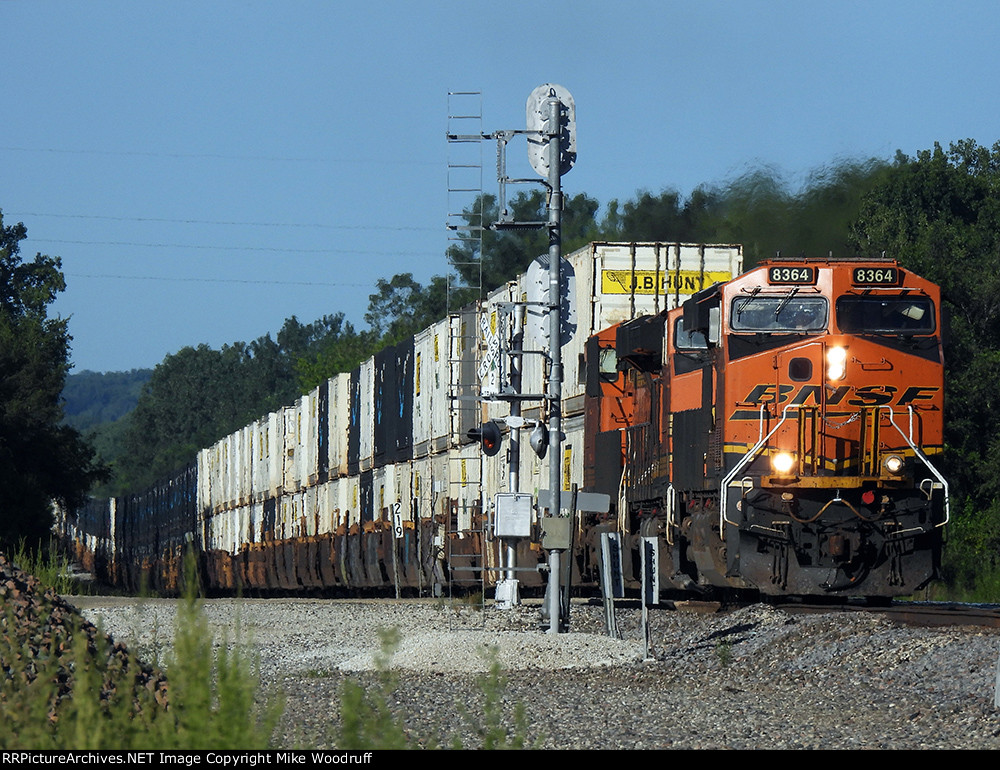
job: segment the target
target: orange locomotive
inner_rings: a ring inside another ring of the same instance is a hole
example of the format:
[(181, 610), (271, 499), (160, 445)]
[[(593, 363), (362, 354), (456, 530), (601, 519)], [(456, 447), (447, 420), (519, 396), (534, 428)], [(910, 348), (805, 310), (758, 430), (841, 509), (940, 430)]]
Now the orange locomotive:
[(943, 369), (939, 288), (890, 260), (778, 259), (694, 295), (677, 310), (632, 320), (594, 335), (587, 345), (588, 370), (585, 487), (610, 494), (630, 533), (659, 536), (660, 587), (753, 589), (773, 595), (889, 596), (910, 594), (937, 575), (943, 527), (948, 518), (948, 486), (935, 466), (942, 449)]

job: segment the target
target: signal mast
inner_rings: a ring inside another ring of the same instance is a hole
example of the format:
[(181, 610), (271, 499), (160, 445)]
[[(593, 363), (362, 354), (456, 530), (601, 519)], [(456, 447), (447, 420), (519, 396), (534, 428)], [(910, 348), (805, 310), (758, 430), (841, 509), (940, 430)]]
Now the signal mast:
[[(564, 205), (560, 177), (572, 168), (576, 159), (575, 102), (566, 88), (553, 84), (543, 84), (532, 91), (526, 102), (526, 129), (482, 134), (480, 138), (497, 140), (500, 217), (489, 228), (499, 231), (510, 230), (548, 229), (548, 284), (537, 304), (546, 312), (548, 331), (542, 338), (543, 353), (549, 360), (548, 389), (543, 398), (547, 405), (548, 427), (536, 421), (528, 443), (540, 458), (549, 452), (549, 499), (537, 501), (539, 511), (546, 509), (548, 513), (541, 521), (543, 534), (542, 546), (548, 551), (549, 578), (545, 604), (550, 634), (565, 630), (562, 607), (561, 554), (570, 547), (570, 519), (561, 515), (561, 394), (563, 374), (561, 321), (562, 295), (561, 213)], [(510, 430), (509, 494), (496, 496), (497, 533), (504, 542), (504, 577), (497, 582), (496, 599), (499, 606), (510, 607), (519, 603), (513, 540), (530, 534), (531, 496), (519, 493), (519, 456), (520, 430), (530, 423), (521, 416), (521, 405), (526, 396), (520, 392), (521, 342), (523, 338), (525, 304), (513, 303), (512, 344), (509, 386), (489, 398), (510, 403), (510, 413), (505, 421)], [(538, 181), (508, 178), (506, 171), (506, 144), (516, 135), (526, 135), (529, 161), (547, 189), (546, 222), (517, 222), (506, 209), (506, 184)], [(497, 423), (489, 421), (467, 433), (471, 439), (481, 441), (485, 455), (495, 455), (500, 449), (500, 432)], [(474, 137), (448, 134), (449, 141), (468, 141)]]

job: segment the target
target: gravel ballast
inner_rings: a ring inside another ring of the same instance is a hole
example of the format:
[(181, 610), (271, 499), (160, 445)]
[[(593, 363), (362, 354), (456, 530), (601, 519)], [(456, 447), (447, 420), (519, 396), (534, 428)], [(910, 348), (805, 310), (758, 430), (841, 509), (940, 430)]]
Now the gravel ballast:
[[(438, 601), (356, 601), (216, 599), (204, 603), (210, 625), (231, 641), (237, 636), (259, 653), (264, 686), (284, 692), (286, 708), (279, 743), (304, 748), (330, 747), (338, 726), (341, 682), (348, 676), (373, 689), (379, 680), (372, 663), (380, 647), (379, 629), (396, 628), (401, 639), (390, 664), (397, 683), (389, 704), (419, 744), (479, 746), (478, 721), (483, 698), (479, 681), (496, 657), (507, 679), (500, 706), (513, 726), (514, 704), (522, 703), (529, 724), (528, 743), (541, 748), (616, 749), (689, 748), (887, 748), (1000, 748), (1000, 712), (993, 706), (1000, 630), (974, 627), (914, 628), (865, 612), (794, 615), (760, 604), (723, 615), (656, 609), (650, 612), (652, 659), (644, 660), (638, 609), (633, 604), (617, 612), (623, 640), (604, 636), (601, 606), (573, 606), (571, 634), (550, 635), (540, 631), (537, 607), (477, 610)], [(161, 658), (172, 636), (175, 601), (74, 596), (86, 617), (148, 657)]]

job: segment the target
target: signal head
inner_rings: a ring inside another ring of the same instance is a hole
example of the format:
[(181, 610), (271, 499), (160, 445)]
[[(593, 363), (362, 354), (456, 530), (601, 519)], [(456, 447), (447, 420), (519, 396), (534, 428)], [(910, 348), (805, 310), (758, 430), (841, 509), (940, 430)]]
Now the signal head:
[(481, 443), (483, 453), (489, 456), (494, 456), (500, 451), (502, 440), (502, 435), (499, 427), (494, 421), (487, 421), (477, 428), (470, 428), (467, 433), (468, 438)]

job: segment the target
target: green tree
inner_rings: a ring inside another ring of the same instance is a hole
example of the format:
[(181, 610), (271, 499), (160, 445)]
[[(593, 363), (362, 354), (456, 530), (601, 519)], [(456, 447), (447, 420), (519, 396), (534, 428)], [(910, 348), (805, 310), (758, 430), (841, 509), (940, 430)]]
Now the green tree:
[(373, 334), (357, 334), (341, 312), (304, 324), (293, 316), (285, 321), (275, 340), (268, 334), (249, 343), (235, 342), (216, 350), (204, 344), (183, 349), (167, 357), (155, 368), (122, 432), (124, 437), (110, 436), (125, 447), (115, 465), (117, 477), (111, 488), (120, 492), (137, 490), (172, 472), (193, 459), (197, 451), (266, 414), (288, 404), (320, 383), (332, 371), (350, 370), (371, 353)]
[(946, 358), (947, 418), (946, 439), (951, 454), (948, 459), (960, 491), (981, 497), (983, 502), (1000, 494), (1000, 480), (996, 471), (1000, 457), (990, 448), (1000, 441), (1000, 384), (994, 375), (1000, 358), (1000, 142), (990, 150), (970, 141), (953, 144), (947, 153), (938, 145), (912, 159), (899, 153), (893, 165), (884, 172), (876, 188), (865, 198), (860, 217), (852, 229), (860, 254), (895, 257), (921, 275), (941, 285), (944, 305), (951, 317), (951, 334)]
[(125, 372), (108, 372), (102, 373), (85, 370), (67, 376), (63, 392), (65, 419), (66, 423), (83, 432), (98, 425), (113, 422), (128, 414), (135, 407), (143, 386), (149, 379), (152, 373), (150, 368)]
[[(462, 216), (470, 226), (483, 226), (481, 251), (477, 239), (452, 245), (447, 251), (449, 261), (466, 285), (480, 286), (480, 269), (482, 274), (482, 287), (485, 292), (491, 291), (524, 272), (531, 261), (539, 255), (548, 253), (548, 228), (527, 231), (491, 230), (491, 226), (502, 218), (496, 196), (484, 193)], [(563, 253), (569, 253), (599, 236), (595, 217), (600, 203), (584, 194), (565, 197), (561, 221)], [(538, 190), (518, 193), (510, 202), (506, 218), (519, 222), (547, 222), (545, 192)]]
[[(369, 308), (364, 318), (373, 332), (391, 342), (403, 339), (442, 317), (447, 310), (446, 303), (433, 307), (429, 291), (412, 277), (412, 273), (395, 274), (390, 280), (378, 279), (377, 285), (378, 292), (369, 296)], [(443, 297), (434, 296), (437, 305)]]
[(378, 349), (378, 333), (370, 331), (357, 332), (349, 322), (345, 322), (336, 332), (328, 335), (306, 353), (297, 358), (295, 367), (300, 385), (303, 391), (310, 390), (335, 374), (351, 371)]
[(621, 204), (616, 199), (610, 202), (601, 224), (601, 237), (606, 240), (689, 242), (696, 241), (702, 212), (713, 196), (700, 187), (687, 202), (682, 201), (680, 194), (673, 190), (664, 190), (658, 196), (646, 191), (638, 191), (636, 198)]
[(945, 472), (956, 495), (952, 510), (958, 513), (952, 539), (958, 541), (952, 553), (965, 553), (965, 565), (950, 565), (952, 579), (971, 583), (986, 573), (1000, 569), (1000, 423), (1000, 385), (995, 374), (1000, 363), (1000, 142), (989, 149), (969, 140), (952, 144), (947, 152), (938, 145), (911, 158), (899, 152), (893, 164), (882, 171), (873, 190), (864, 199), (860, 215), (852, 230), (860, 253), (896, 257), (913, 270), (941, 286), (944, 309), (952, 317), (946, 355)]
[(65, 287), (59, 259), (38, 254), (30, 263), (20, 257), (20, 242), (28, 236), (23, 223), (5, 227), (0, 211), (0, 545), (11, 545), (22, 537), (34, 544), (45, 538), (51, 526), (50, 504), (53, 500), (71, 507), (82, 502), (92, 482), (103, 476), (104, 470), (94, 461), (93, 452), (77, 431), (64, 424), (60, 397), (69, 367), (69, 336), (66, 319), (48, 317), (47, 307)]
[(796, 192), (777, 169), (768, 167), (757, 168), (722, 185), (697, 189), (674, 216), (680, 240), (709, 243), (742, 243), (747, 268), (779, 254), (787, 256), (854, 255), (856, 246), (851, 236), (851, 223), (858, 218), (862, 199), (874, 186), (886, 164), (876, 159), (863, 160), (846, 160), (816, 169)]

